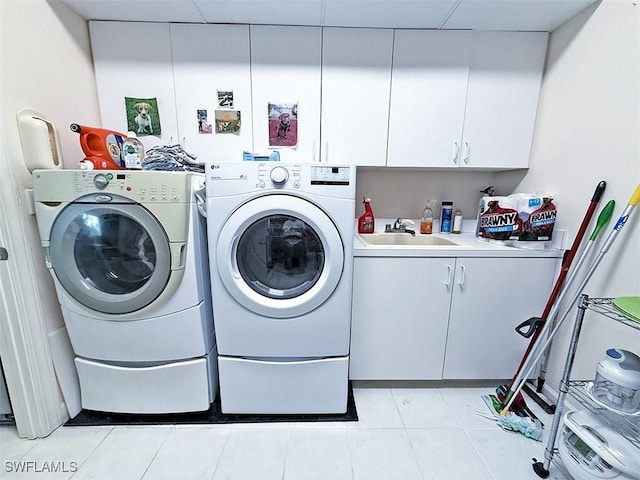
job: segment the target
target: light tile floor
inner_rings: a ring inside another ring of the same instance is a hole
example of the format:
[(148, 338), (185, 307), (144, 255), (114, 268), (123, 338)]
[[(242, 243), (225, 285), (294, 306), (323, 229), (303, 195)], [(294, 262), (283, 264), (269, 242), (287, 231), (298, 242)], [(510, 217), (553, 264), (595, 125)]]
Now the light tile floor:
[[(185, 425), (138, 427), (61, 427), (45, 439), (29, 440), (19, 439), (13, 426), (0, 426), (1, 480), (23, 479), (174, 480), (415, 480), (525, 480), (538, 478), (531, 468), (532, 457), (542, 460), (551, 418), (529, 403), (545, 424), (544, 443), (531, 440), (519, 434), (504, 431), (491, 420), (475, 413), (490, 413), (481, 398), (482, 394), (493, 393), (491, 387), (435, 387), (355, 383), (354, 392), (359, 422), (289, 423), (217, 425)], [(46, 473), (47, 465), (65, 467), (67, 472)], [(553, 464), (549, 479), (565, 479)], [(30, 466), (31, 473), (19, 473), (14, 470), (20, 466)]]

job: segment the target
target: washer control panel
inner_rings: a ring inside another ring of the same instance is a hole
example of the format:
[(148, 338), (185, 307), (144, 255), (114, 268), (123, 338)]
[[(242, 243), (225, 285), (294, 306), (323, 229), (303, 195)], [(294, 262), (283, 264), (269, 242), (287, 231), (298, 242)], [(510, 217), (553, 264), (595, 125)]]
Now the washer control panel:
[(105, 171), (101, 172), (91, 171), (76, 171), (73, 180), (75, 192), (79, 195), (90, 193), (99, 192), (106, 198), (110, 194), (122, 195), (140, 202), (186, 202), (189, 194), (187, 175), (174, 172), (157, 172), (147, 171), (143, 172), (117, 171)]

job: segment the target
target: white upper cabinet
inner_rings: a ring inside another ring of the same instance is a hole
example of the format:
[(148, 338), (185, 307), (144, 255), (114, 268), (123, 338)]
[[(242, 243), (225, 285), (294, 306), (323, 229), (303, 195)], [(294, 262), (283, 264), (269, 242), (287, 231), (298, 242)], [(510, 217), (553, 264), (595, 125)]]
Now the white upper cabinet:
[[(186, 151), (195, 154), (199, 161), (240, 161), (244, 150), (264, 154), (277, 148), (283, 161), (349, 163), (364, 166), (459, 168), (502, 170), (528, 167), (540, 87), (546, 54), (547, 34), (543, 32), (505, 32), (244, 25), (90, 22), (90, 26), (102, 127), (127, 132), (132, 118), (125, 105), (125, 97), (156, 100), (158, 117), (152, 134), (140, 137), (146, 149), (156, 145), (180, 143)], [(221, 132), (216, 127), (216, 112), (232, 121), (240, 114), (240, 127)], [(278, 114), (289, 111), (290, 127), (278, 133)], [(218, 92), (232, 91), (233, 106), (219, 105)]]
[(324, 28), (323, 34), (322, 67), (321, 161), (335, 163), (353, 163), (359, 165), (384, 166), (386, 162), (387, 137), (393, 42), (393, 29), (384, 29)]
[(395, 36), (390, 112), (387, 166), (407, 166), (456, 167), (460, 158), (461, 142), (469, 68), (471, 57), (472, 31), (397, 30)]
[(547, 34), (535, 32), (397, 31), (395, 40), (389, 131), (388, 166), (416, 166), (446, 168), (510, 169), (528, 167), (540, 87), (546, 53)]
[[(296, 113), (290, 115), (290, 121), (295, 123), (287, 133), (287, 142), (291, 142), (292, 136), (296, 135), (295, 147), (276, 146), (282, 161), (309, 162), (319, 160), (320, 140), (321, 58), (322, 40), (322, 29), (318, 27), (265, 26), (251, 25), (251, 71), (253, 102), (253, 123), (254, 151), (258, 153), (268, 152), (270, 141), (269, 105), (296, 105)], [(272, 121), (271, 134), (277, 136)]]
[(470, 168), (480, 168), (503, 169), (528, 167), (542, 76), (546, 54), (547, 34), (534, 32), (474, 32), (472, 61), (469, 76), (460, 166)]
[[(127, 116), (132, 114), (125, 107), (125, 97), (156, 100), (160, 125), (154, 125), (154, 134), (139, 137), (146, 149), (159, 144), (177, 143), (178, 135), (169, 24), (152, 23), (104, 22), (90, 22), (90, 33), (102, 127), (119, 131), (126, 135), (128, 130)], [(77, 118), (77, 123), (83, 124), (83, 118)]]
[[(199, 25), (171, 24), (171, 36), (177, 119), (180, 129), (180, 140), (187, 152), (197, 155), (199, 161), (242, 161), (242, 150), (253, 151), (249, 27), (245, 25)], [(234, 123), (225, 131), (215, 124), (217, 110), (227, 126), (225, 115), (233, 119), (240, 114), (240, 130), (234, 131)], [(218, 92), (229, 92), (233, 94), (233, 105), (218, 104)]]
[(325, 9), (324, 26), (400, 28), (420, 28), (433, 29), (440, 28), (459, 1), (455, 0), (377, 0), (373, 1), (353, 0), (325, 0)]

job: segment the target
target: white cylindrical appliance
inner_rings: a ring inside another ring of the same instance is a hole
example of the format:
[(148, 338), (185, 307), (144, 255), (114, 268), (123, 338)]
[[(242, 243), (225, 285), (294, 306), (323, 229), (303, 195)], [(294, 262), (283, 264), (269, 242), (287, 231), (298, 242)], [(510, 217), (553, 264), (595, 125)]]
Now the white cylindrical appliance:
[(607, 407), (618, 412), (629, 414), (635, 414), (640, 413), (640, 358), (632, 352), (621, 349), (611, 348), (606, 351), (606, 357), (598, 363), (596, 374), (591, 393), (595, 400)]

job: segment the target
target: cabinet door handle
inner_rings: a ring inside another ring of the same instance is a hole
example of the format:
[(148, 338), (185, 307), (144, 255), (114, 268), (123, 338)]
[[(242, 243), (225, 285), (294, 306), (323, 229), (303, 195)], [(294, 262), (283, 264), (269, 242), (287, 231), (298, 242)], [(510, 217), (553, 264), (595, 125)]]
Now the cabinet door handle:
[(453, 144), (453, 157), (452, 159), (453, 163), (457, 163), (457, 161), (459, 153), (459, 145), (458, 141), (454, 141)]
[(460, 287), (463, 287), (465, 280), (466, 267), (463, 265), (461, 265), (460, 268), (460, 280), (458, 283)]
[(451, 266), (452, 265), (447, 265), (447, 279), (444, 283), (448, 290), (449, 289), (451, 285), (452, 275), (453, 270)]
[(325, 162), (327, 162), (329, 161), (328, 156), (328, 141), (326, 141), (325, 144), (325, 151), (324, 149), (325, 155)]
[(465, 141), (464, 143), (465, 149), (463, 159), (464, 163), (467, 164), (469, 163), (470, 151), (470, 146), (468, 141)]
[(314, 140), (312, 146), (312, 162), (316, 162), (317, 148), (316, 140)]

